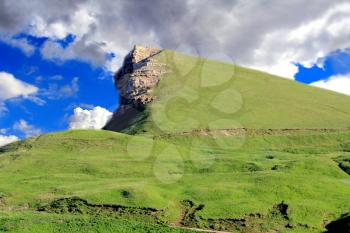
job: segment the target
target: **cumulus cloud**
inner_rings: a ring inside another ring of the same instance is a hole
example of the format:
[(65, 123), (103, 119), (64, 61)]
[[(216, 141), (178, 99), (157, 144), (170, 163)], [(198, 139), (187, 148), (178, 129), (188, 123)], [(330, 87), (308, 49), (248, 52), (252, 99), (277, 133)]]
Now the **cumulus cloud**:
[(25, 136), (26, 137), (30, 137), (37, 136), (41, 134), (43, 134), (42, 133), (41, 129), (35, 127), (35, 126), (28, 124), (28, 122), (22, 119), (21, 119), (13, 125), (13, 129), (24, 134)]
[[(346, 0), (311, 0), (306, 2), (302, 0), (286, 1), (273, 0), (259, 1), (231, 0), (179, 0), (169, 1), (157, 0), (141, 1), (137, 0), (121, 1), (110, 1), (106, 0), (96, 1), (80, 0), (72, 2), (67, 0), (37, 1), (21, 1), (2, 0), (0, 4), (0, 30), (14, 34), (24, 30), (28, 33), (39, 36), (46, 36), (50, 38), (41, 50), (42, 56), (54, 60), (62, 60), (76, 58), (82, 59), (98, 65), (104, 65), (107, 69), (114, 70), (120, 65), (122, 57), (129, 51), (133, 44), (142, 44), (172, 49), (181, 49), (181, 47), (191, 47), (195, 54), (211, 57), (218, 53), (224, 54), (231, 61), (241, 64), (263, 69), (269, 72), (290, 77), (297, 71), (292, 62), (297, 62), (306, 65), (317, 63), (317, 59), (334, 50), (350, 47), (350, 28), (348, 23), (350, 19), (350, 3)], [(61, 47), (54, 41), (68, 35), (70, 32), (77, 37), (66, 49)], [(116, 53), (116, 57), (108, 60), (105, 55), (112, 52)]]
[(16, 136), (12, 135), (7, 136), (5, 135), (1, 135), (0, 133), (0, 147), (8, 144), (19, 140), (20, 139)]
[(38, 88), (34, 86), (19, 80), (15, 78), (12, 74), (4, 72), (0, 72), (0, 102), (9, 99), (14, 98), (19, 96), (26, 97), (37, 92)]
[(318, 87), (325, 89), (331, 90), (337, 92), (348, 95), (350, 95), (350, 76), (340, 75), (336, 75), (338, 76), (333, 76), (331, 77), (327, 80), (323, 80), (312, 83), (310, 85)]
[(111, 118), (113, 113), (101, 107), (97, 106), (90, 110), (80, 108), (80, 107), (74, 109), (74, 114), (70, 117), (69, 122), (69, 129), (100, 129), (104, 127), (107, 122)]

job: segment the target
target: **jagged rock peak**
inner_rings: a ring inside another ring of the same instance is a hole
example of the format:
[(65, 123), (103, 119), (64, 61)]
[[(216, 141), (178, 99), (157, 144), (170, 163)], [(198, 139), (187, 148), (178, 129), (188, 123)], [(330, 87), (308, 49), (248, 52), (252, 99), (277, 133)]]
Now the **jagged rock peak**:
[(104, 128), (108, 130), (118, 131), (122, 130), (128, 126), (138, 114), (138, 113), (143, 111), (145, 106), (156, 98), (152, 93), (152, 89), (156, 86), (165, 73), (170, 72), (166, 64), (158, 61), (154, 56), (163, 51), (160, 49), (135, 45), (131, 51), (124, 59), (122, 66), (115, 75), (115, 84), (120, 95), (120, 105), (110, 120)]
[(156, 48), (146, 47), (135, 45), (133, 49), (125, 58), (122, 66), (115, 76), (115, 80), (116, 86), (120, 94), (121, 98), (121, 104), (143, 105), (150, 102), (154, 99), (154, 96), (149, 95), (150, 90), (156, 85), (157, 85), (162, 75), (167, 72), (165, 67), (166, 65), (155, 60), (154, 56), (162, 51), (162, 50)]

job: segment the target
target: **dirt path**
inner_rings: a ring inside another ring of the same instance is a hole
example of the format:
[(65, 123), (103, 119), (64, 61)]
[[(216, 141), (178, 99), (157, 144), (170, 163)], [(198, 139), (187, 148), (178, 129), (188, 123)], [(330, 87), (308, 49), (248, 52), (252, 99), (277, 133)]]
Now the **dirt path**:
[(174, 223), (174, 227), (184, 227), (183, 224), (184, 218), (185, 220), (186, 212), (182, 209), (184, 208), (180, 208), (180, 215), (176, 221)]

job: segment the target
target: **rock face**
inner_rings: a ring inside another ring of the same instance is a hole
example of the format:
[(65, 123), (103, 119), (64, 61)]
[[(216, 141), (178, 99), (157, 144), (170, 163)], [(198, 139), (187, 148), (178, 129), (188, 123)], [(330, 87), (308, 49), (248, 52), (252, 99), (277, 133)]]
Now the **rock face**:
[(121, 104), (135, 104), (133, 105), (145, 104), (151, 102), (153, 98), (148, 92), (159, 82), (161, 75), (166, 73), (165, 64), (154, 62), (153, 56), (161, 52), (161, 50), (153, 48), (138, 46), (134, 46), (133, 50), (125, 57), (123, 65), (121, 69), (116, 73), (115, 78), (115, 82), (120, 94), (121, 98)]
[(162, 51), (159, 49), (135, 45), (131, 52), (125, 57), (122, 67), (119, 70), (114, 77), (117, 90), (118, 89), (120, 96), (120, 104), (118, 109), (113, 115), (112, 119), (107, 123), (104, 129), (115, 131), (120, 131), (127, 127), (132, 120), (137, 114), (144, 109), (145, 105), (153, 101), (156, 98), (150, 93), (152, 88), (156, 86), (163, 74), (167, 73), (166, 64), (158, 62), (153, 57)]

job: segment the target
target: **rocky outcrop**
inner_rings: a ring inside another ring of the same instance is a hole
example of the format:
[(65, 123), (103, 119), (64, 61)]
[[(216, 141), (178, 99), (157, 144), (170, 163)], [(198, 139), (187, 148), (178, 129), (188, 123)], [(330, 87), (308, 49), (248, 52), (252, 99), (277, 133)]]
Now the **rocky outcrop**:
[(163, 75), (167, 73), (166, 64), (158, 62), (153, 57), (162, 51), (159, 49), (135, 45), (132, 50), (125, 58), (122, 66), (114, 76), (116, 88), (117, 88), (120, 95), (120, 103), (119, 107), (111, 119), (104, 128), (104, 129), (116, 131), (120, 131), (127, 127), (132, 120), (136, 117), (137, 113), (144, 110), (145, 105), (153, 101), (157, 97), (151, 94), (152, 89), (157, 85)]
[(118, 90), (121, 97), (121, 104), (132, 104), (136, 105), (148, 103), (152, 101), (154, 97), (149, 94), (149, 91), (159, 82), (161, 75), (166, 73), (165, 64), (157, 62), (153, 59), (154, 56), (162, 51), (160, 49), (138, 46), (136, 45), (130, 53), (125, 57), (123, 65), (120, 70), (116, 73), (115, 78), (115, 82)]

